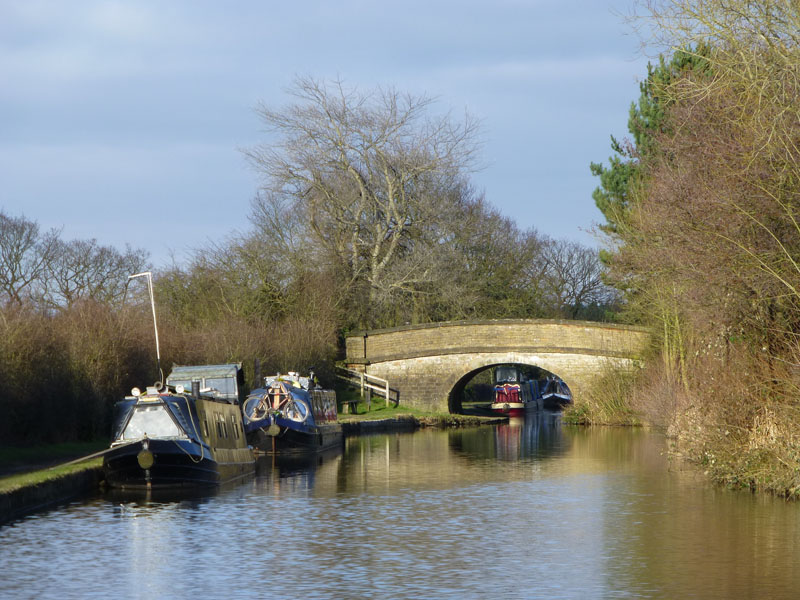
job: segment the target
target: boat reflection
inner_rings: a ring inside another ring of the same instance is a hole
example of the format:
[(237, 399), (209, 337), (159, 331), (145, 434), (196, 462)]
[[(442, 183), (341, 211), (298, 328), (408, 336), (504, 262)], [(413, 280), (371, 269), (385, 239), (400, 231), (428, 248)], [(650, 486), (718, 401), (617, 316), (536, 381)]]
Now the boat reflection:
[(288, 490), (292, 491), (303, 490), (312, 491), (318, 482), (335, 482), (339, 475), (339, 470), (342, 463), (343, 447), (341, 445), (316, 453), (279, 454), (260, 456), (256, 461), (256, 476), (252, 487), (262, 493), (278, 494), (279, 492)]
[(544, 410), (534, 414), (530, 414), (523, 418), (510, 418), (507, 423), (498, 424), (492, 429), (485, 428), (454, 430), (450, 432), (450, 446), (454, 451), (475, 459), (494, 459), (506, 461), (514, 461), (533, 458), (543, 458), (563, 455), (569, 448), (569, 438), (564, 436), (561, 425), (561, 412)]
[(125, 509), (138, 508), (153, 508), (169, 506), (197, 507), (208, 502), (218, 496), (233, 492), (238, 489), (246, 482), (252, 479), (252, 475), (216, 486), (207, 486), (157, 489), (133, 489), (105, 488), (101, 493), (101, 498), (106, 501), (122, 508), (123, 513)]

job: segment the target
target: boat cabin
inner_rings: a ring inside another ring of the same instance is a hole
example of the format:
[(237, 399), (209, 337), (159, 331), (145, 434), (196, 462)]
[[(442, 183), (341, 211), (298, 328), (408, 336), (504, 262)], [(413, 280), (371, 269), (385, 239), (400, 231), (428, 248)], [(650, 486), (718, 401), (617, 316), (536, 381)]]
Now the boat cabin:
[(192, 383), (199, 384), (199, 393), (206, 395), (212, 395), (215, 399), (226, 401), (232, 404), (241, 404), (245, 396), (244, 389), (244, 378), (241, 363), (229, 363), (231, 364), (183, 366), (174, 364), (171, 372), (166, 381), (167, 385), (175, 387), (181, 386), (188, 392), (192, 392)]
[(494, 378), (495, 384), (510, 383), (521, 383), (529, 380), (527, 375), (515, 366), (506, 365), (502, 365), (495, 368), (494, 373)]

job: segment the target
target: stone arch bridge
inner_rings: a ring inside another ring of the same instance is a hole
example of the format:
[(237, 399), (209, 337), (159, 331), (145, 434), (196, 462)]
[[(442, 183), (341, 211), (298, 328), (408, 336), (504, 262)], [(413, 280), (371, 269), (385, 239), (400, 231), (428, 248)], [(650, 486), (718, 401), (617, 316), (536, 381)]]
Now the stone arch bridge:
[(594, 322), (532, 319), (528, 320), (493, 320), (449, 322), (401, 327), (355, 333), (346, 338), (346, 363), (349, 368), (387, 379), (392, 389), (397, 390), (401, 404), (434, 411), (455, 411), (460, 405), (462, 394), (467, 382), (478, 373), (495, 365), (506, 364), (533, 365), (555, 374), (565, 381), (578, 401), (582, 392), (609, 366), (620, 367), (632, 366), (640, 359), (649, 341), (649, 333), (645, 328)]

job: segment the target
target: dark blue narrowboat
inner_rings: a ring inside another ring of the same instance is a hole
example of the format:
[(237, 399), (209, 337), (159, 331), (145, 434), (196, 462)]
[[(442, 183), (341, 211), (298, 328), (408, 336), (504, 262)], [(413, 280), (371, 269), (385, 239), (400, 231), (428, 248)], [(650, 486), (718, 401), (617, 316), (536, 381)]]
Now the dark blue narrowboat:
[(561, 408), (572, 401), (572, 395), (566, 383), (556, 376), (552, 375), (547, 378), (547, 380), (542, 395), (544, 405), (549, 408)]
[(290, 372), (288, 374), (265, 377), (263, 387), (252, 390), (242, 406), (245, 433), (249, 442), (257, 453), (270, 454), (284, 453), (317, 452), (341, 446), (343, 438), (341, 426), (338, 422), (336, 398), (334, 390), (325, 390), (315, 384), (313, 373), (308, 377), (301, 377), (298, 373)]
[[(129, 396), (115, 406), (114, 432), (111, 445), (104, 457), (104, 474), (109, 487), (125, 489), (148, 489), (220, 484), (254, 472), (254, 458), (245, 436), (237, 390), (241, 375), (240, 364), (185, 367), (174, 367), (166, 383), (149, 387), (143, 392), (135, 388)], [(217, 387), (207, 385), (215, 379)]]

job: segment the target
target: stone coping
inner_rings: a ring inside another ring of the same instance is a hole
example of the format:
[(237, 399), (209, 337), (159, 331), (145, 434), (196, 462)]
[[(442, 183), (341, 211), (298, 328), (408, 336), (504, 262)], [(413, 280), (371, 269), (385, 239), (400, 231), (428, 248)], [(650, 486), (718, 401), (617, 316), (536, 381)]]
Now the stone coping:
[(346, 338), (355, 338), (367, 336), (406, 331), (438, 328), (470, 326), (514, 324), (521, 325), (533, 325), (537, 324), (550, 325), (558, 325), (575, 327), (616, 330), (621, 331), (633, 331), (645, 333), (650, 333), (650, 329), (643, 326), (591, 321), (555, 319), (490, 319), (486, 320), (464, 320), (400, 326), (380, 329), (355, 331), (347, 334)]

